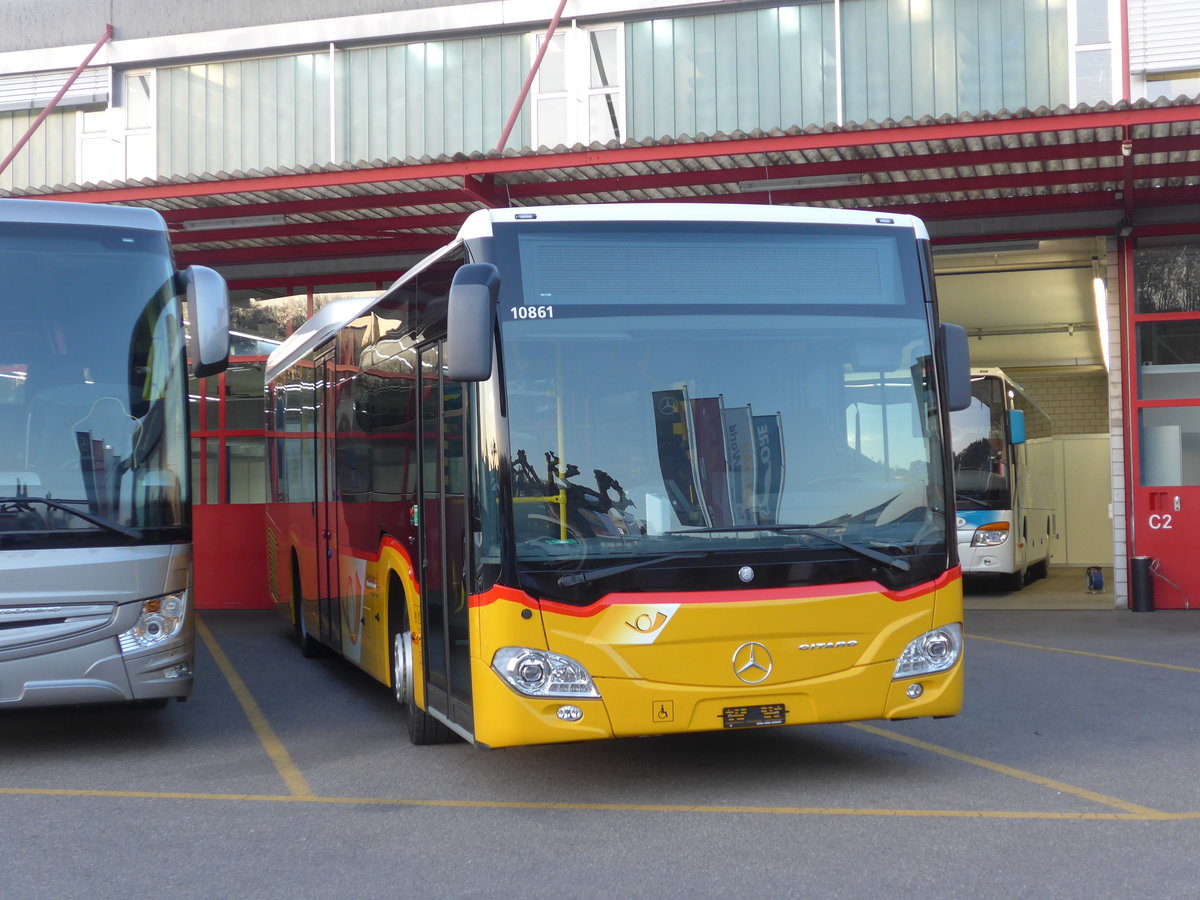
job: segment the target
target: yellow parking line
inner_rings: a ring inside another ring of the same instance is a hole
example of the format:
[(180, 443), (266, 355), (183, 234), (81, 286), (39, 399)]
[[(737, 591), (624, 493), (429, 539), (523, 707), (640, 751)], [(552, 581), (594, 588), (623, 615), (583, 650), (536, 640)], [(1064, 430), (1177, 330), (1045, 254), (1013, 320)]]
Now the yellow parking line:
[(448, 800), (430, 800), (389, 798), (324, 797), (315, 795), (265, 795), (186, 792), (151, 792), (18, 788), (0, 788), (0, 796), (47, 796), (119, 799), (192, 800), (232, 802), (290, 803), (337, 805), (480, 809), (504, 809), (618, 812), (679, 813), (808, 816), (887, 817), (910, 818), (973, 818), (977, 819), (1166, 822), (1200, 819), (1200, 812), (1167, 813), (1150, 810), (1140, 813), (1079, 813), (1008, 810), (940, 810), (861, 808), (785, 807), (547, 802)]
[(307, 799), (314, 796), (311, 788), (291, 758), (283, 744), (273, 730), (248, 689), (206, 625), (197, 614), (196, 628), (233, 692), (265, 750), (293, 796)]
[(1163, 663), (1069, 649), (980, 636), (971, 634), (966, 636), (974, 640), (978, 640), (1045, 651), (1077, 655), (1126, 663), (1200, 674), (1200, 668)]
[(850, 727), (969, 764), (1101, 804), (1117, 808), (1137, 816), (1159, 818), (1169, 814), (1146, 807), (1134, 804), (1018, 769), (970, 755), (866, 724), (858, 723), (848, 723)]

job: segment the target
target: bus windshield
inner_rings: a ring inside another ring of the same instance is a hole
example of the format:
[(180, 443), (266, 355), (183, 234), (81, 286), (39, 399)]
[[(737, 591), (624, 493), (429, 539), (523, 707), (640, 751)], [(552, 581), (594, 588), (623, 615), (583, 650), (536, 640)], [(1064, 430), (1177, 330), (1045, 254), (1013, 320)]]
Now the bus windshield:
[(761, 554), (763, 560), (803, 559), (810, 549), (828, 554), (836, 541), (867, 549), (863, 571), (881, 559), (944, 554), (946, 538), (940, 432), (930, 362), (930, 335), (911, 233), (885, 227), (831, 230), (813, 226), (655, 224), (638, 228), (627, 223), (619, 230), (605, 225), (496, 228), (504, 278), (500, 300), (513, 491), (512, 514), (518, 564), (524, 569), (606, 566), (646, 559), (645, 573), (658, 555), (699, 554), (729, 563), (728, 551)]
[(182, 314), (165, 234), (139, 229), (22, 223), (0, 225), (0, 279), (4, 299), (0, 309), (0, 543), (6, 546), (41, 547), (183, 540), (187, 523), (186, 364), (181, 325)]
[(951, 431), (956, 498), (958, 509), (1006, 509), (1012, 506), (1008, 475), (1010, 464), (1005, 422), (1006, 408), (1003, 382), (995, 376), (974, 376), (971, 384), (972, 398), (970, 407), (951, 413)]

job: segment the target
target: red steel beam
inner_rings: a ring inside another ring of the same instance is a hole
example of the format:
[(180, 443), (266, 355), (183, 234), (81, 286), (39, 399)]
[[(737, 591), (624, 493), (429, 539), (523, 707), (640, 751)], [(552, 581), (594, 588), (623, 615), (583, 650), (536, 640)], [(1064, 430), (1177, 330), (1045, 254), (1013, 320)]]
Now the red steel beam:
[[(1057, 213), (1110, 211), (1119, 214), (1122, 204), (1111, 190), (1096, 192), (1025, 196), (976, 200), (920, 202), (905, 202), (892, 199), (867, 208), (919, 216), (928, 221)], [(232, 265), (300, 258), (346, 258), (391, 255), (423, 254), (448, 242), (448, 235), (411, 235), (401, 240), (342, 241), (212, 250), (196, 249), (176, 252), (178, 264)], [(1171, 205), (1200, 201), (1200, 189), (1182, 193), (1172, 191)], [(333, 276), (335, 282), (361, 280), (356, 272)], [(1107, 233), (1106, 229), (1098, 228), (1084, 233)], [(275, 284), (290, 281), (286, 276), (271, 282)]]
[(226, 281), (230, 290), (258, 290), (271, 289), (288, 290), (294, 293), (300, 293), (309, 286), (356, 284), (389, 285), (406, 270), (398, 268), (393, 270), (344, 273), (318, 274), (299, 276), (289, 276), (283, 275), (272, 277), (238, 279), (234, 278)]
[(280, 261), (292, 259), (344, 258), (425, 253), (449, 243), (451, 239), (444, 235), (415, 234), (401, 238), (295, 244), (247, 247), (243, 248), (182, 251), (174, 255), (181, 266), (199, 263), (210, 265), (246, 264), (264, 261)]
[[(660, 202), (789, 203), (871, 200), (894, 197), (907, 197), (958, 192), (996, 191), (1001, 192), (1031, 188), (1099, 184), (1112, 184), (1111, 192), (1120, 191), (1124, 171), (1122, 165), (1098, 168), (1063, 169), (1043, 171), (868, 183), (860, 185), (731, 193), (719, 195), (665, 200)], [(1142, 167), (1137, 179), (1183, 177), (1198, 174), (1196, 165), (1191, 163), (1176, 163)]]
[(1013, 232), (989, 232), (974, 234), (963, 234), (942, 237), (932, 236), (931, 241), (935, 248), (953, 246), (959, 244), (972, 244), (1036, 239), (1043, 240), (1064, 239), (1082, 237), (1106, 236), (1112, 233), (1112, 228), (1104, 225), (1065, 229)]
[(167, 223), (176, 224), (186, 221), (295, 213), (308, 213), (362, 209), (405, 209), (419, 206), (474, 202), (464, 190), (455, 188), (446, 190), (406, 191), (397, 190), (385, 193), (369, 193), (347, 196), (294, 199), (251, 203), (223, 203), (219, 205), (179, 209), (159, 209)]
[(837, 131), (701, 142), (574, 151), (526, 156), (495, 157), (376, 168), (313, 172), (160, 185), (106, 188), (60, 194), (37, 195), (39, 199), (66, 199), (99, 202), (127, 202), (253, 192), (272, 191), (443, 178), (463, 179), (467, 175), (479, 176), (591, 166), (605, 166), (680, 159), (873, 146), (898, 143), (965, 140), (1021, 134), (1138, 127), (1200, 120), (1200, 104), (1179, 105), (923, 125), (912, 125), (854, 131)]
[[(1040, 195), (1020, 197), (905, 204), (891, 204), (877, 208), (913, 214), (930, 221), (960, 218), (984, 218), (990, 216), (1007, 216), (1064, 212), (1111, 212), (1119, 215), (1123, 209), (1123, 201), (1113, 192), (1098, 192)], [(1168, 206), (1184, 206), (1200, 202), (1200, 187), (1169, 187), (1162, 190), (1146, 189), (1135, 191), (1135, 207)], [(1171, 196), (1155, 196), (1167, 191)], [(1137, 233), (1141, 235), (1143, 226), (1138, 226)]]
[[(1090, 212), (1111, 211), (1119, 214), (1123, 207), (1123, 201), (1115, 190), (1094, 191), (943, 201), (905, 200), (900, 195), (868, 197), (880, 202), (869, 204), (846, 204), (854, 208), (868, 208), (907, 213), (932, 221), (987, 216), (1011, 216), (1052, 212)], [(349, 257), (396, 253), (421, 253), (441, 246), (450, 239), (448, 235), (410, 234), (400, 238), (374, 241), (353, 240), (230, 249), (194, 249), (176, 253), (183, 260), (213, 264), (230, 264), (291, 257)], [(1183, 205), (1200, 201), (1200, 186), (1179, 186), (1163, 189), (1146, 188), (1135, 191), (1134, 203), (1138, 206)], [(729, 198), (736, 201), (765, 200), (766, 193), (754, 195), (736, 195)], [(694, 198), (689, 202), (714, 202), (717, 198)], [(912, 192), (907, 196), (918, 199), (930, 191)], [(1091, 233), (1106, 233), (1106, 229), (1100, 228)], [(778, 191), (773, 199), (781, 199)]]
[(357, 235), (398, 236), (419, 228), (449, 227), (457, 228), (469, 213), (463, 212), (424, 216), (374, 217), (364, 219), (317, 222), (301, 222), (259, 227), (235, 227), (194, 230), (172, 229), (172, 241), (176, 246), (244, 240), (279, 238), (313, 235)]
[(496, 188), (495, 175), (490, 175), (479, 178), (468, 175), (463, 177), (463, 190), (468, 196), (490, 208), (502, 207), (507, 205), (506, 199), (500, 195)]
[[(791, 164), (770, 167), (772, 177), (789, 177), (856, 172), (885, 172), (923, 168), (963, 168), (1001, 163), (1014, 164), (1093, 157), (1115, 157), (1120, 152), (1120, 141), (1089, 144), (1070, 144), (933, 154), (921, 157), (883, 157), (867, 160)], [(454, 189), (374, 194), (211, 206), (159, 211), (169, 223), (235, 217), (373, 209), (394, 209), (427, 205), (447, 205), (471, 202), (466, 190)], [(701, 186), (762, 178), (762, 166), (738, 168), (619, 176), (597, 179), (556, 178), (550, 181), (504, 184), (513, 201), (578, 194), (608, 193), (649, 188)], [(1196, 148), (1196, 139), (1179, 136), (1138, 143), (1148, 153), (1167, 153)]]

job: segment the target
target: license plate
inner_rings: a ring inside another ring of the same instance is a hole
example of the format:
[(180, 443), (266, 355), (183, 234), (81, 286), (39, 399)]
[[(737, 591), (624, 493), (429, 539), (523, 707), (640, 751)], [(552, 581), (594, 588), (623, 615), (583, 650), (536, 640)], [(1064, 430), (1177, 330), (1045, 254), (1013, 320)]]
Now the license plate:
[(783, 703), (771, 704), (725, 708), (722, 714), (724, 728), (738, 728), (777, 725), (785, 724), (786, 708)]

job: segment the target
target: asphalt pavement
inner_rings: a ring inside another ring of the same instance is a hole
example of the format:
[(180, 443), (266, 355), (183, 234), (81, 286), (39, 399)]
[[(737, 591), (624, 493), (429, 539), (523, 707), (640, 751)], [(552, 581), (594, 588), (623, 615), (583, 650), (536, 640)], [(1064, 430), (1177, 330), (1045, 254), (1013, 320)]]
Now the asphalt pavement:
[(413, 748), (389, 691), (338, 659), (302, 659), (287, 625), (267, 612), (202, 612), (198, 683), (191, 701), (158, 710), (100, 707), (0, 712), (0, 831), (8, 840), (0, 861), (0, 898), (402, 897), (959, 897), (1195, 897), (1200, 890), (1196, 841), (1200, 796), (1194, 761), (1200, 709), (1200, 612), (1131, 613), (1094, 596), (1084, 608), (1057, 608), (1031, 593), (1021, 607), (996, 608), (999, 597), (968, 598), (965, 711), (952, 719), (827, 725), (487, 751), (462, 744)]

